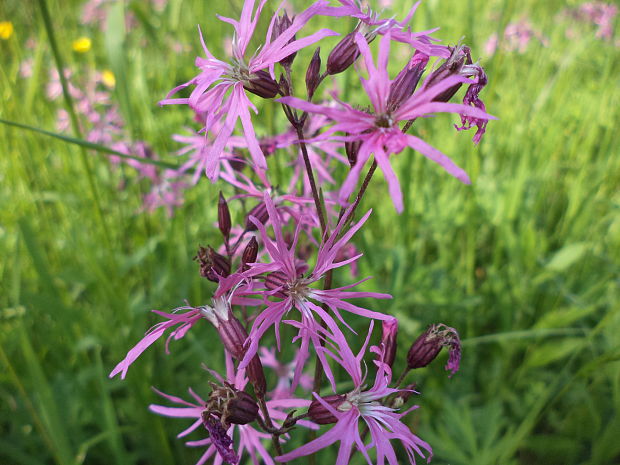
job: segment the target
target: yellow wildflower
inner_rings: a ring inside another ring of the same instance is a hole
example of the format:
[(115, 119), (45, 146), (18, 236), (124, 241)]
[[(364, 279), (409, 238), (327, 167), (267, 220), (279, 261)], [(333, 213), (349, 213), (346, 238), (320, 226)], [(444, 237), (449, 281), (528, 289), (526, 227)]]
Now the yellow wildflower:
[(86, 53), (91, 49), (92, 43), (91, 39), (87, 37), (80, 37), (80, 38), (72, 42), (72, 47), (75, 52), (82, 53)]
[(3, 21), (1, 22), (0, 23), (0, 39), (6, 40), (10, 39), (13, 34), (14, 30), (13, 23), (9, 21)]
[(102, 73), (102, 81), (105, 86), (109, 88), (114, 88), (116, 83), (115, 75), (114, 75), (112, 71), (108, 70), (104, 70)]

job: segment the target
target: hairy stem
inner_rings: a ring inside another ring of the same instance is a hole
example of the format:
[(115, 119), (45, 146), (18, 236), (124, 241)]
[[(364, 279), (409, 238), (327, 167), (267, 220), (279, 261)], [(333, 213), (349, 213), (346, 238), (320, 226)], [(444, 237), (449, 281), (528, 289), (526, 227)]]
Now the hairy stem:
[[(274, 427), (270, 416), (268, 410), (264, 396), (259, 396), (258, 399), (259, 406), (263, 415), (265, 424), (267, 430), (271, 432), (272, 440), (273, 445), (276, 452), (280, 457), (283, 453), (279, 439), (279, 435), (280, 436)], [(284, 464), (286, 462), (279, 462)]]

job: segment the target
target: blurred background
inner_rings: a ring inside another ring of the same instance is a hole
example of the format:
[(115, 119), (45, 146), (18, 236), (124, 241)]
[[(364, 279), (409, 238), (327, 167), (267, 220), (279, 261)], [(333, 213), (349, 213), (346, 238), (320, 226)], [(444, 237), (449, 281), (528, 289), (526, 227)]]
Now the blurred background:
[[(462, 370), (449, 380), (443, 369), (445, 356), (409, 379), (418, 383), (420, 409), (408, 417), (412, 428), (435, 448), (434, 464), (470, 465), (515, 464), (620, 464), (620, 131), (620, 38), (616, 4), (570, 1), (424, 0), (412, 22), (413, 30), (442, 29), (434, 35), (453, 45), (463, 38), (489, 74), (489, 84), (481, 95), (490, 113), (498, 116), (477, 148), (470, 142), (474, 132), (456, 133), (444, 117), (416, 123), (418, 133), (466, 169), (474, 183), (465, 187), (413, 152), (392, 157), (405, 194), (405, 212), (399, 217), (386, 199), (386, 183), (378, 176), (362, 206), (375, 211), (355, 243), (366, 254), (359, 262), (359, 274), (374, 276), (365, 289), (391, 293), (395, 298), (374, 309), (395, 314), (401, 320), (399, 362), (403, 362), (409, 344), (430, 323), (443, 322), (458, 329), (464, 341)], [(78, 124), (74, 129), (62, 95), (55, 59), (39, 1), (2, 0), (0, 7), (0, 275), (0, 464), (192, 464), (201, 454), (174, 437), (190, 422), (159, 417), (147, 411), (148, 404), (162, 401), (149, 387), (182, 397), (190, 386), (205, 394), (208, 378), (199, 365), (222, 366), (211, 327), (197, 326), (166, 355), (160, 340), (133, 365), (125, 381), (106, 375), (158, 318), (148, 310), (207, 303), (214, 287), (200, 276), (192, 259), (199, 244), (220, 243), (215, 221), (218, 187), (204, 180), (195, 186), (175, 185), (161, 166), (155, 176), (103, 153), (7, 124), (8, 120), (175, 165), (181, 161), (174, 153), (183, 146), (171, 138), (197, 128), (187, 108), (157, 106), (171, 88), (195, 76), (194, 58), (201, 53), (196, 24), (200, 24), (211, 51), (222, 57), (232, 30), (214, 15), (237, 16), (243, 3), (200, 0), (105, 1), (47, 0), (57, 51), (64, 64)], [(410, 2), (374, 0), (371, 6), (402, 19)], [(268, 109), (260, 120), (264, 133), (281, 124)], [(349, 81), (337, 80), (349, 96), (358, 92), (353, 74)], [(302, 80), (311, 50), (297, 58)], [(347, 33), (347, 24), (316, 23)], [(323, 453), (325, 463), (333, 463), (334, 450)], [(269, 1), (265, 16), (278, 5)], [(292, 2), (299, 10), (308, 3)]]

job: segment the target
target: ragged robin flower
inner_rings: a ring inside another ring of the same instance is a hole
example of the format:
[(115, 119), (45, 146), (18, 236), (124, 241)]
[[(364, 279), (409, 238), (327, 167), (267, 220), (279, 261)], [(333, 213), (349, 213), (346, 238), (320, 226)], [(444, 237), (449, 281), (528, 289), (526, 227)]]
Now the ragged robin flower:
[[(424, 458), (426, 454), (432, 456), (431, 446), (411, 432), (401, 419), (418, 406), (414, 406), (402, 412), (381, 403), (391, 395), (402, 391), (388, 387), (391, 382), (392, 375), (389, 367), (381, 361), (384, 357), (380, 348), (376, 347), (371, 348), (371, 352), (377, 352), (379, 356), (374, 362), (377, 368), (374, 384), (369, 388), (365, 385), (366, 377), (362, 370), (363, 361), (372, 331), (372, 321), (367, 338), (358, 354), (354, 354), (347, 344), (338, 344), (334, 354), (329, 344), (323, 349), (341, 365), (352, 378), (354, 389), (346, 394), (323, 398), (314, 392), (316, 402), (310, 405), (313, 413), (310, 418), (315, 418), (323, 424), (336, 423), (333, 427), (321, 436), (294, 450), (275, 459), (285, 462), (314, 453), (339, 441), (340, 445), (335, 465), (347, 465), (355, 447), (369, 463), (384, 464), (386, 460), (391, 465), (398, 465), (404, 463), (397, 458), (391, 441), (400, 441), (406, 452), (410, 463), (416, 465), (415, 454)], [(367, 445), (360, 433), (360, 423), (366, 425), (372, 439)], [(371, 460), (368, 453), (374, 447), (376, 451), (376, 463)], [(317, 401), (323, 408), (318, 408)]]
[[(318, 289), (314, 286), (330, 270), (344, 266), (357, 260), (361, 254), (337, 262), (339, 252), (362, 226), (368, 218), (371, 212), (367, 212), (358, 222), (352, 224), (347, 231), (343, 231), (350, 209), (347, 209), (341, 220), (329, 238), (320, 245), (314, 269), (306, 275), (300, 275), (295, 258), (295, 252), (301, 228), (301, 222), (298, 222), (293, 240), (290, 246), (285, 241), (282, 230), (283, 224), (270, 196), (265, 193), (265, 203), (269, 213), (269, 217), (275, 236), (275, 241), (269, 237), (263, 224), (256, 222), (265, 248), (271, 260), (269, 263), (254, 263), (244, 275), (249, 278), (263, 277), (268, 283), (264, 292), (266, 307), (256, 317), (251, 328), (247, 344), (247, 352), (240, 366), (244, 367), (256, 353), (261, 339), (270, 327), (274, 327), (278, 351), (280, 347), (280, 322), (293, 309), (298, 309), (302, 321), (285, 320), (284, 322), (299, 329), (295, 340), (300, 340), (301, 344), (295, 361), (296, 365), (293, 386), (297, 385), (306, 361), (310, 355), (310, 345), (314, 346), (325, 370), (326, 375), (335, 390), (335, 380), (323, 353), (318, 349), (321, 345), (318, 329), (322, 320), (335, 334), (338, 332), (336, 319), (348, 327), (341, 314), (341, 310), (364, 317), (381, 320), (391, 319), (391, 316), (359, 307), (347, 301), (352, 298), (369, 298), (384, 299), (392, 297), (381, 293), (350, 291), (357, 283), (334, 289)], [(322, 303), (328, 307), (329, 313), (320, 307)]]
[[(339, 195), (341, 204), (346, 204), (358, 181), (362, 169), (372, 154), (387, 181), (390, 194), (396, 209), (399, 213), (403, 211), (403, 200), (399, 182), (389, 160), (389, 154), (398, 154), (406, 147), (410, 147), (441, 166), (450, 174), (465, 183), (470, 184), (469, 176), (448, 157), (418, 137), (402, 132), (398, 123), (441, 112), (456, 113), (464, 117), (482, 120), (496, 119), (474, 106), (433, 101), (436, 96), (460, 83), (474, 83), (461, 75), (450, 76), (429, 87), (420, 89), (398, 105), (397, 109), (393, 110), (394, 104), (390, 99), (391, 83), (387, 72), (390, 47), (390, 31), (381, 40), (376, 66), (366, 40), (358, 32), (356, 42), (364, 59), (369, 75), (368, 79), (360, 79), (374, 110), (367, 113), (341, 101), (341, 109), (315, 104), (293, 97), (284, 97), (279, 99), (282, 103), (307, 112), (323, 114), (336, 123), (316, 139), (336, 139), (348, 141), (361, 141), (355, 162), (342, 186)], [(337, 136), (333, 134), (340, 131), (349, 135)]]
[[(274, 65), (299, 50), (335, 33), (327, 29), (323, 29), (307, 37), (294, 39), (296, 35), (319, 10), (328, 4), (327, 0), (317, 1), (293, 19), (290, 26), (284, 30), (276, 37), (272, 37), (272, 31), (278, 18), (277, 11), (271, 21), (265, 42), (252, 58), (247, 58), (247, 48), (253, 36), (262, 10), (267, 0), (260, 0), (255, 10), (256, 0), (245, 0), (239, 21), (230, 18), (220, 17), (219, 19), (232, 25), (235, 31), (232, 47), (232, 59), (228, 62), (217, 59), (208, 49), (201, 34), (201, 41), (206, 58), (197, 57), (195, 63), (200, 70), (200, 74), (188, 82), (173, 89), (160, 104), (187, 104), (197, 112), (206, 114), (204, 132), (212, 132), (216, 124), (220, 123), (213, 144), (208, 147), (206, 174), (211, 180), (215, 180), (218, 160), (232, 134), (238, 120), (241, 121), (247, 145), (256, 169), (264, 171), (267, 167), (265, 157), (259, 145), (251, 119), (250, 108), (256, 113), (257, 109), (248, 98), (247, 91), (265, 98), (274, 98), (279, 92), (279, 85), (275, 80)], [(176, 91), (191, 85), (195, 86), (189, 98), (170, 98)]]

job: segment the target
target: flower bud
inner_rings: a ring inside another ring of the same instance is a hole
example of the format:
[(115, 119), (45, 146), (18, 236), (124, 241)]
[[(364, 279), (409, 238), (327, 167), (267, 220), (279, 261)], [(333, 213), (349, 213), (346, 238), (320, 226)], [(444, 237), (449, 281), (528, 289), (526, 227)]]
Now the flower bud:
[(248, 243), (245, 248), (242, 254), (241, 263), (241, 270), (246, 271), (250, 268), (248, 264), (251, 263), (255, 263), (257, 258), (258, 252), (258, 243), (255, 237), (253, 236)]
[(268, 99), (274, 98), (279, 92), (279, 84), (273, 79), (269, 73), (263, 70), (258, 70), (251, 75), (248, 79), (244, 81), (244, 89), (261, 97)]
[(226, 238), (228, 238), (230, 233), (231, 227), (231, 220), (230, 213), (227, 202), (223, 196), (221, 190), (219, 194), (218, 207), (218, 226), (222, 234)]
[(424, 367), (434, 360), (443, 347), (448, 347), (450, 352), (448, 363), (446, 364), (445, 369), (451, 371), (450, 377), (458, 370), (461, 356), (461, 350), (460, 339), (456, 330), (441, 323), (430, 325), (424, 333), (417, 338), (412, 345), (408, 353), (407, 358), (408, 367), (412, 369)]
[(353, 167), (357, 163), (357, 159), (358, 153), (362, 143), (362, 141), (357, 140), (355, 141), (345, 141), (345, 150), (350, 166)]
[(355, 42), (355, 36), (358, 31), (353, 31), (345, 36), (334, 48), (330, 53), (328, 57), (326, 68), (328, 74), (333, 75), (341, 73), (347, 69), (353, 64), (360, 54), (357, 44)]
[(429, 58), (426, 54), (416, 51), (408, 64), (400, 72), (393, 81), (390, 87), (390, 92), (387, 105), (388, 112), (394, 111), (412, 95), (421, 77), (428, 62)]
[(392, 318), (394, 319), (382, 321), (382, 328), (383, 330), (381, 342), (383, 346), (383, 362), (392, 368), (396, 355), (398, 328), (398, 319)]
[(264, 398), (266, 391), (266, 380), (262, 363), (258, 355), (255, 355), (250, 362), (246, 368), (246, 374), (250, 382), (253, 386), (256, 397)]
[(250, 219), (253, 215), (261, 224), (265, 224), (269, 218), (269, 214), (266, 207), (265, 203), (262, 201), (253, 208), (249, 212), (246, 217), (245, 226), (245, 230), (248, 232), (256, 231), (257, 227)]
[(208, 248), (200, 247), (197, 254), (194, 258), (195, 261), (199, 262), (201, 276), (206, 278), (214, 282), (219, 282), (220, 277), (227, 277), (230, 273), (230, 263), (227, 258), (217, 253), (211, 246), (206, 247)]
[[(247, 331), (241, 322), (233, 315), (232, 310), (228, 301), (225, 297), (213, 299), (213, 307), (209, 306), (200, 307), (201, 314), (207, 318), (215, 327), (226, 350), (230, 353), (232, 357), (239, 361), (243, 359), (246, 351), (245, 344), (248, 338)], [(263, 367), (257, 354), (251, 360), (246, 369), (246, 373), (250, 382), (253, 384), (256, 395), (262, 397), (266, 391), (266, 381)]]
[[(272, 42), (285, 32), (292, 24), (292, 19), (288, 17), (286, 10), (283, 15), (275, 20), (274, 26), (272, 30), (271, 38)], [(296, 56), (296, 51), (281, 60), (279, 62), (283, 67), (288, 68), (291, 66)], [(296, 40), (296, 36), (294, 34), (293, 37), (288, 41), (287, 45)]]
[(309, 97), (313, 96), (319, 84), (321, 63), (320, 52), (320, 47), (317, 47), (307, 69), (305, 79), (307, 92)]
[[(339, 419), (315, 398), (311, 403), (308, 410), (308, 417), (314, 422), (320, 425), (332, 424), (337, 422)], [(323, 401), (332, 407), (337, 410), (339, 406), (343, 404), (346, 399), (346, 395), (330, 395), (322, 398)]]

